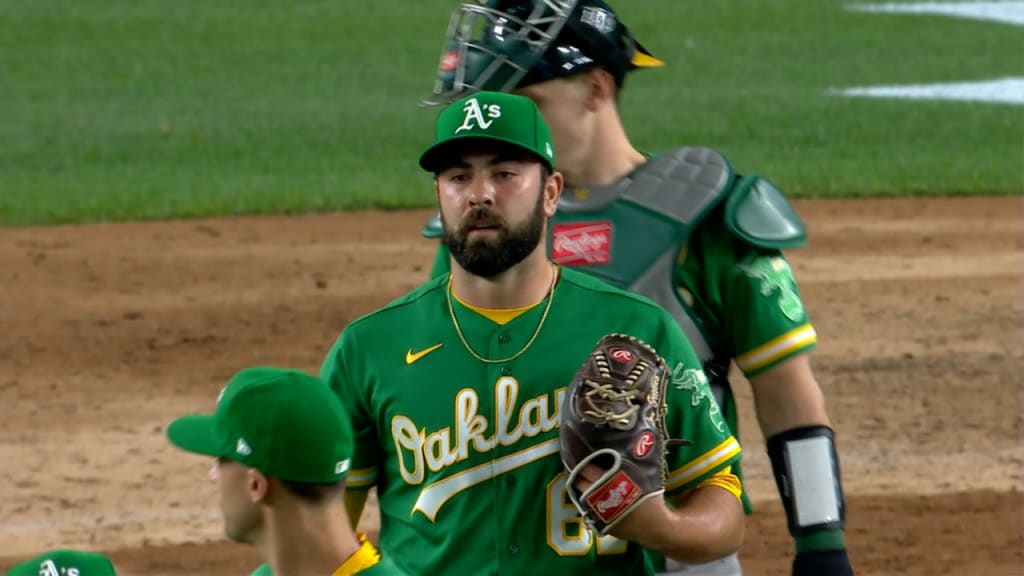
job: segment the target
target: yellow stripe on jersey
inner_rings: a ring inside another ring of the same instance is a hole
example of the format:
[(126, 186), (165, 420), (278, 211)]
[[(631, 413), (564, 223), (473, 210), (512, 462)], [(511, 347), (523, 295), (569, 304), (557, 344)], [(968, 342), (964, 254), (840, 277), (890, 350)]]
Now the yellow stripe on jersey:
[(810, 324), (804, 324), (758, 347), (739, 356), (735, 360), (738, 367), (745, 373), (753, 372), (800, 349), (816, 343), (816, 332)]
[(731, 473), (731, 465), (709, 477), (699, 484), (696, 488), (708, 486), (717, 486), (731, 493), (736, 499), (742, 503), (742, 484), (738, 476)]
[(697, 458), (669, 474), (666, 484), (666, 491), (671, 491), (687, 484), (707, 473), (728, 462), (741, 452), (740, 445), (732, 435), (729, 438)]
[(376, 482), (377, 474), (377, 467), (354, 470), (351, 470), (347, 476), (345, 483), (346, 487), (357, 488), (370, 487)]

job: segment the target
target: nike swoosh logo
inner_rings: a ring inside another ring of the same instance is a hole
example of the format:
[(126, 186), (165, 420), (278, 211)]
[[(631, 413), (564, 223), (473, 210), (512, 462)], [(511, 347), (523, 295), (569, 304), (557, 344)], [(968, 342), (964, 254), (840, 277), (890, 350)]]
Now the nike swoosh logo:
[(411, 365), (420, 359), (443, 346), (443, 342), (433, 346), (417, 352), (413, 352), (411, 348), (406, 352), (405, 361), (407, 365)]

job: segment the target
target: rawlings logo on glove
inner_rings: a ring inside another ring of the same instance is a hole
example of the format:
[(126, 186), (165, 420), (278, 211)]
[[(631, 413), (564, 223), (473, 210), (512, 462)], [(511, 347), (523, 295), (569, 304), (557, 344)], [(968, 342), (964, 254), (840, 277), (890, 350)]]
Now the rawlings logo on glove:
[[(669, 374), (667, 365), (654, 349), (635, 338), (620, 334), (611, 334), (602, 338), (570, 384), (561, 408), (560, 447), (563, 463), (569, 474), (567, 485), (569, 496), (590, 527), (603, 536), (645, 500), (663, 494), (666, 479), (665, 454), (667, 444), (685, 444), (685, 441), (667, 441), (664, 421), (666, 408), (665, 397)], [(582, 493), (575, 486), (584, 468), (589, 465), (601, 469), (602, 476)]]

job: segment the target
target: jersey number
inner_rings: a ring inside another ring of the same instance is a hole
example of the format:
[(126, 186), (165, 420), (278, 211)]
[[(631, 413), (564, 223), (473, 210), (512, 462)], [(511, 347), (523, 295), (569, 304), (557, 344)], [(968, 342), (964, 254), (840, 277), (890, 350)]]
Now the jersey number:
[[(548, 485), (546, 491), (547, 519), (547, 543), (559, 556), (580, 556), (588, 554), (594, 544), (594, 535), (586, 526), (568, 495), (566, 485), (567, 474), (563, 472), (555, 477)], [(597, 554), (621, 554), (627, 552), (628, 542), (608, 535), (597, 539)]]

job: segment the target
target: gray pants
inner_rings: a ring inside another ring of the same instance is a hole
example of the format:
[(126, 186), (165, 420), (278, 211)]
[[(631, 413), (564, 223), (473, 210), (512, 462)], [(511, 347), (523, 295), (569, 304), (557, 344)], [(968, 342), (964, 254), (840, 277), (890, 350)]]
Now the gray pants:
[(742, 571), (740, 566), (738, 554), (733, 554), (708, 563), (696, 565), (689, 565), (678, 562), (669, 558), (665, 558), (666, 564), (666, 568), (664, 572), (659, 572), (658, 576), (674, 576), (678, 575), (695, 576), (742, 576)]

